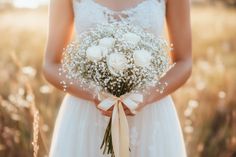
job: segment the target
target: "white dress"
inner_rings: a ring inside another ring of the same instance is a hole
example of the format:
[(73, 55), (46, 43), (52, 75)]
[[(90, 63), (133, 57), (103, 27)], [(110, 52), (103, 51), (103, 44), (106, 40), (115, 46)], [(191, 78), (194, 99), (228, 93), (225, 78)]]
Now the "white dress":
[[(49, 157), (108, 157), (108, 155), (103, 155), (100, 146), (110, 117), (103, 116), (91, 101), (86, 100), (66, 94), (60, 108), (56, 121), (50, 150)], [(147, 106), (133, 117), (127, 116), (130, 129), (130, 139), (131, 157), (186, 157), (186, 151), (183, 136), (175, 106), (170, 95)], [(163, 0), (144, 0), (135, 6), (119, 11), (113, 10), (93, 0), (74, 0), (73, 3), (75, 19), (76, 33), (77, 35), (95, 24), (103, 22), (110, 22), (118, 20), (127, 20), (136, 24), (153, 33), (156, 35), (162, 35), (165, 16), (165, 9), (166, 2)]]

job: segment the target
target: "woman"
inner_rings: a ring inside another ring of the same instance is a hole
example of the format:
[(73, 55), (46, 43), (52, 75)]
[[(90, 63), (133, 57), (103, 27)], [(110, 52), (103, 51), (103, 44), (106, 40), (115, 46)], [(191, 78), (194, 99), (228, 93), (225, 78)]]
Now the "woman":
[[(186, 152), (183, 137), (175, 107), (170, 94), (184, 84), (191, 74), (192, 63), (191, 44), (190, 9), (188, 0), (90, 0), (51, 0), (49, 9), (50, 13), (49, 19), (50, 19), (47, 45), (44, 66), (44, 75), (48, 82), (49, 82), (57, 88), (63, 90), (63, 86), (59, 83), (66, 78), (58, 75), (58, 70), (60, 66), (61, 53), (64, 47), (71, 41), (74, 27), (77, 35), (94, 25), (98, 23), (126, 20), (140, 26), (157, 35), (162, 35), (165, 18), (167, 23), (169, 36), (171, 43), (173, 43), (173, 50), (171, 54), (172, 60), (177, 64), (162, 78), (161, 82), (167, 82), (168, 85), (162, 94), (155, 92), (155, 86), (149, 89), (152, 95), (144, 94), (144, 100), (137, 109), (138, 113), (134, 115), (126, 108), (125, 112), (127, 116), (130, 129), (130, 139), (131, 157), (186, 157)], [(63, 101), (56, 121), (50, 151), (50, 157), (103, 157), (100, 147), (104, 133), (109, 118), (113, 110), (105, 111), (99, 110), (97, 107), (99, 101), (97, 97), (93, 97), (93, 91), (85, 91), (79, 87), (74, 85), (67, 86), (67, 93)]]

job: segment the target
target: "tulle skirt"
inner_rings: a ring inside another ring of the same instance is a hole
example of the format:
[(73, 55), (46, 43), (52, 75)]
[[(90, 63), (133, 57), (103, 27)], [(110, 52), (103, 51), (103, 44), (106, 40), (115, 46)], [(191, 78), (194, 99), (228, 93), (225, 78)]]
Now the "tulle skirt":
[[(67, 94), (64, 98), (57, 117), (55, 125), (50, 150), (49, 157), (110, 157), (107, 155), (103, 155), (100, 146), (102, 142), (105, 130), (109, 121), (109, 117), (103, 116), (101, 113), (92, 102)], [(186, 151), (181, 128), (176, 110), (173, 102), (171, 96), (166, 96), (166, 97), (145, 107), (134, 116), (129, 116), (127, 117), (130, 129), (130, 149), (131, 147), (130, 157), (186, 157)]]

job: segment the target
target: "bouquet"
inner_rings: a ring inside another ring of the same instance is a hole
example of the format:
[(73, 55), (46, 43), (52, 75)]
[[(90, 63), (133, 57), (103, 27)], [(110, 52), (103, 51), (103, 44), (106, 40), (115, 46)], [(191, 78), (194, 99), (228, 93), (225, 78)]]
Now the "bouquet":
[(61, 72), (65, 74), (66, 78), (70, 80), (70, 83), (74, 83), (78, 82), (81, 87), (88, 89), (93, 89), (101, 101), (98, 107), (104, 110), (107, 110), (113, 107), (112, 116), (105, 132), (103, 141), (101, 145), (101, 150), (103, 147), (103, 153), (111, 154), (112, 157), (124, 157), (129, 156), (129, 133), (127, 120), (124, 112), (123, 105), (125, 105), (129, 108), (131, 112), (135, 114), (135, 110), (140, 102), (142, 102), (142, 95), (138, 91), (144, 91), (149, 86), (154, 86), (161, 83), (159, 81), (174, 64), (170, 64), (170, 59), (168, 55), (170, 48), (168, 42), (164, 39), (156, 36), (135, 25), (125, 22), (115, 22), (113, 23), (98, 24), (91, 28), (81, 34), (78, 39), (68, 44), (63, 53)]

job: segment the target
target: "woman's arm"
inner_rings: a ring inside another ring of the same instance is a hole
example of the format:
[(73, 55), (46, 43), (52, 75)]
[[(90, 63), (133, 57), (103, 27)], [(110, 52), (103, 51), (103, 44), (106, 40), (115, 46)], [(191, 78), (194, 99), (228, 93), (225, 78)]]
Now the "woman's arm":
[(168, 0), (167, 3), (166, 18), (170, 40), (171, 43), (173, 43), (173, 50), (171, 54), (172, 60), (176, 63), (174, 67), (161, 79), (161, 83), (167, 82), (168, 86), (164, 90), (162, 94), (156, 91), (156, 87), (151, 87), (149, 92), (154, 94), (150, 95), (145, 95), (144, 101), (137, 110), (139, 110), (146, 105), (158, 100), (170, 94), (184, 84), (190, 76), (192, 71), (192, 46), (191, 35), (190, 12), (190, 4), (189, 0)]
[[(73, 12), (72, 1), (68, 0), (50, 0), (49, 11), (49, 26), (47, 42), (45, 53), (43, 68), (43, 74), (47, 81), (57, 88), (61, 90), (63, 90), (64, 89), (61, 83), (61, 81), (66, 80), (65, 76), (60, 76), (59, 73), (60, 62), (62, 54), (63, 48), (65, 48), (72, 38), (74, 25), (74, 16)], [(85, 91), (77, 86), (73, 85), (69, 85), (67, 89), (67, 92), (75, 96), (81, 97), (81, 98), (93, 101), (92, 93), (87, 91)]]

